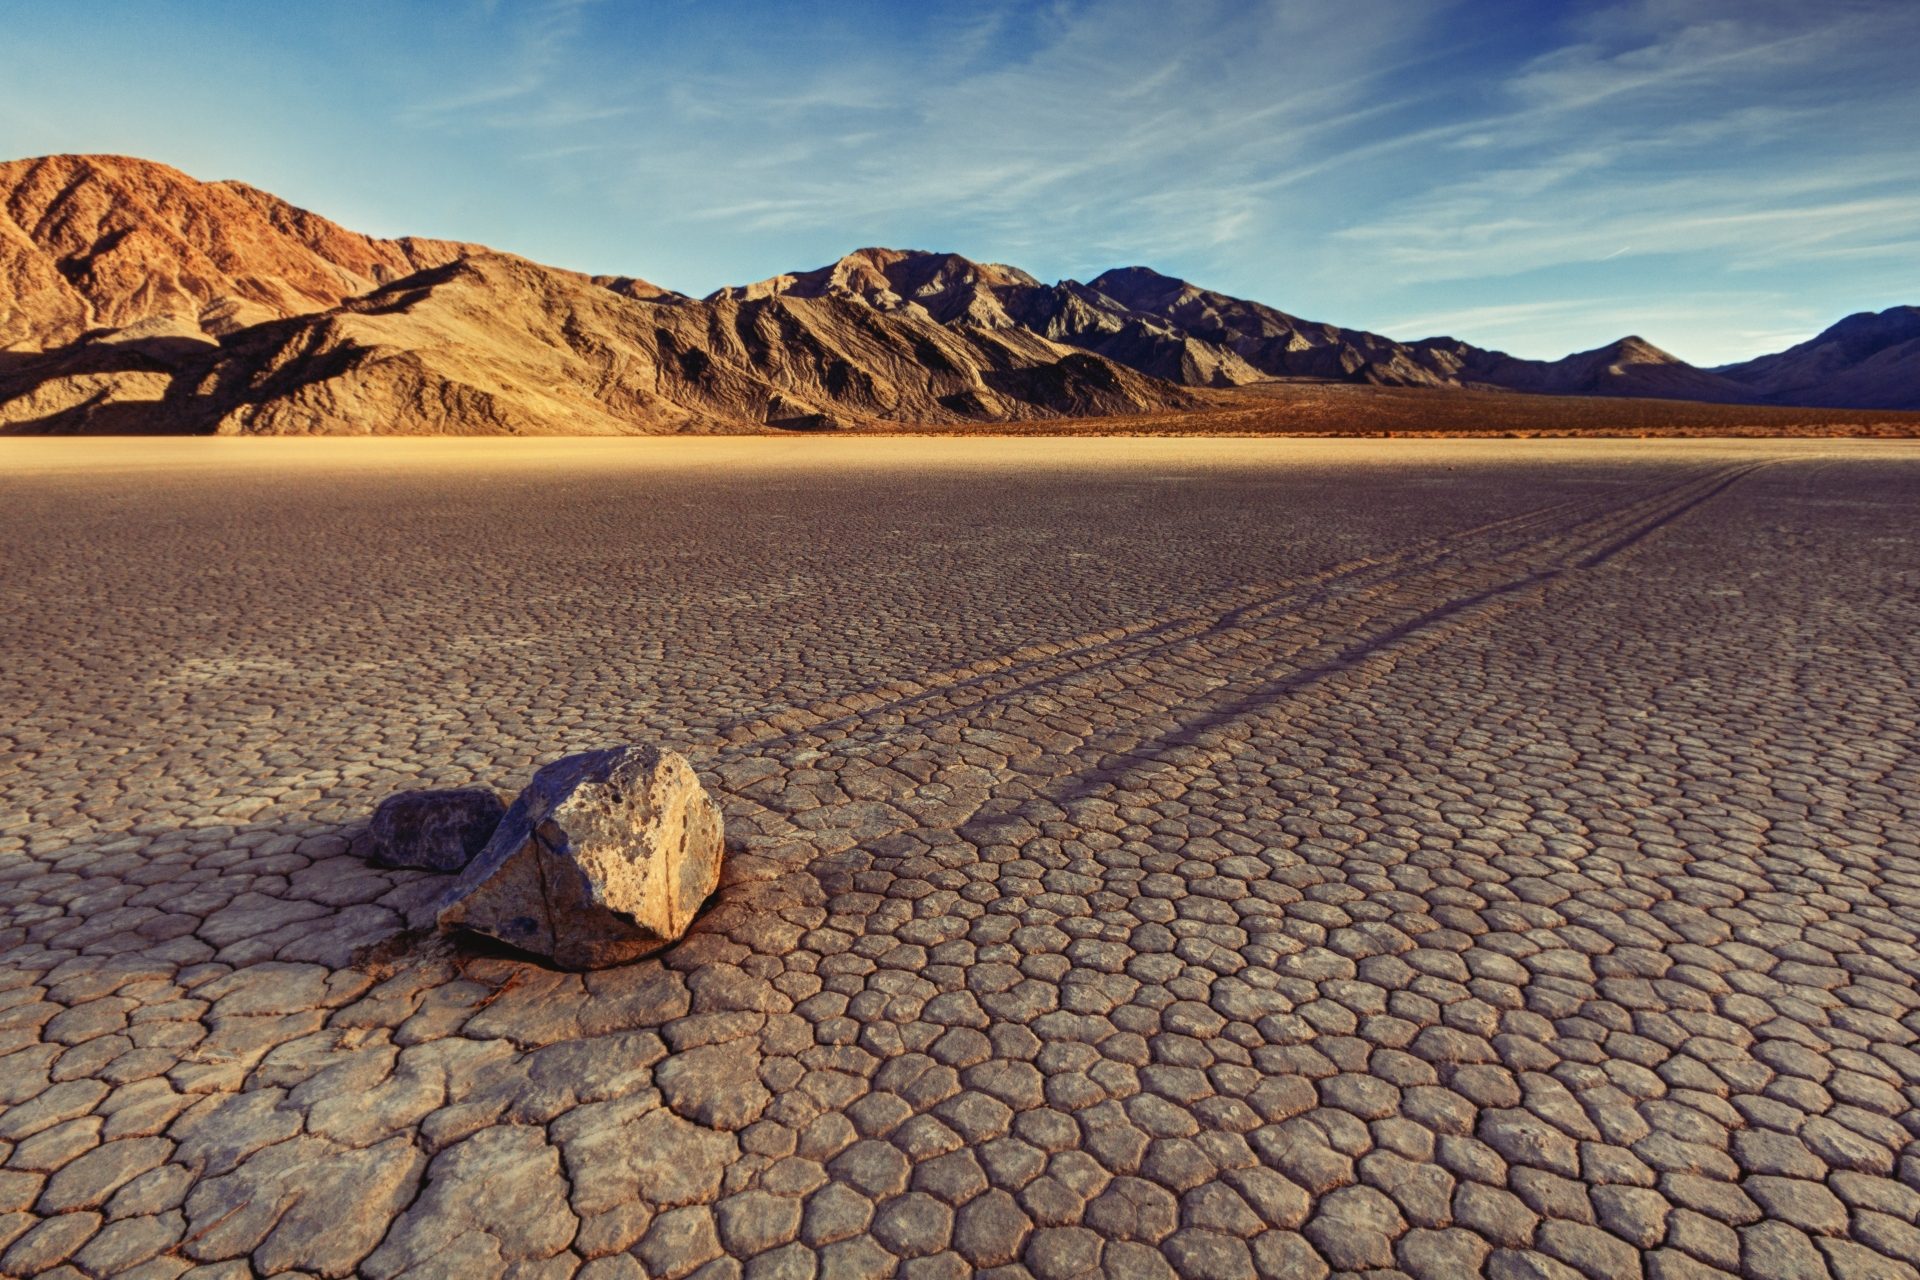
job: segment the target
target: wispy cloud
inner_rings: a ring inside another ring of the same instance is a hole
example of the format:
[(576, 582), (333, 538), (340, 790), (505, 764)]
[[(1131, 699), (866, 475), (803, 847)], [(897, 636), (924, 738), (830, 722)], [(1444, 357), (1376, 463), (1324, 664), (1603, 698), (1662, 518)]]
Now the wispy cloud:
[(1630, 254), (1647, 257), (1710, 253), (1725, 270), (1763, 270), (1885, 242), (1889, 233), (1920, 232), (1920, 194), (1869, 194), (1886, 182), (1855, 183), (1838, 176), (1811, 200), (1785, 193), (1757, 198), (1744, 208), (1729, 208), (1717, 184), (1694, 179), (1651, 182), (1617, 193), (1595, 192), (1559, 213), (1527, 207), (1522, 197), (1502, 198), (1499, 183), (1477, 184), (1474, 195), (1443, 195), (1413, 211), (1334, 233), (1352, 251), (1392, 266), (1406, 282), (1452, 281), (1510, 276), (1568, 264), (1604, 262)]
[[(1569, 42), (1525, 61), (1496, 86), (1490, 110), (1438, 126), (1422, 141), (1460, 159), (1429, 167), (1419, 187), (1331, 232), (1330, 242), (1389, 269), (1404, 284), (1472, 285), (1480, 292), (1503, 290), (1501, 283), (1558, 271), (1576, 288), (1592, 288), (1578, 271), (1633, 264), (1641, 309), (1680, 317), (1671, 294), (1747, 274), (1779, 277), (1850, 259), (1901, 261), (1891, 248), (1920, 237), (1920, 136), (1893, 123), (1920, 119), (1920, 84), (1902, 70), (1920, 50), (1920, 9), (1845, 2), (1816, 10), (1764, 2), (1742, 5), (1678, 1), (1608, 5), (1589, 14)], [(1589, 320), (1604, 312), (1597, 301), (1585, 298)], [(1910, 259), (1905, 284), (1920, 290)], [(1726, 345), (1710, 336), (1697, 349)]]
[[(1192, 1), (1010, 0), (900, 15), (887, 6), (702, 8), (664, 1), (647, 13), (581, 0), (500, 7), (479, 87), (410, 102), (399, 123), (424, 135), (499, 136), (572, 207), (637, 230), (626, 266), (691, 291), (812, 264), (866, 241), (952, 249), (1082, 278), (1117, 262), (1143, 261), (1343, 323), (1440, 330), (1541, 355), (1611, 340), (1614, 326), (1657, 330), (1699, 359), (1735, 355), (1748, 305), (1790, 309), (1814, 279), (1834, 298), (1876, 262), (1911, 260), (1920, 228), (1920, 92), (1920, 9), (1902, 0), (1596, 0), (1555, 7), (1517, 0)], [(1780, 316), (1771, 331), (1797, 328), (1799, 313)]]
[[(1388, 317), (1381, 330), (1406, 340), (1471, 332), (1482, 344), (1503, 348), (1519, 338), (1553, 356), (1601, 344), (1594, 342), (1559, 342), (1556, 336), (1597, 325), (1611, 337), (1635, 332), (1661, 346), (1673, 345), (1676, 336), (1706, 325), (1739, 343), (1775, 341), (1778, 348), (1803, 340), (1835, 317), (1817, 316), (1799, 300), (1766, 290), (1699, 292), (1682, 301), (1651, 301), (1638, 294), (1599, 295), (1448, 309), (1433, 312)], [(1772, 317), (1778, 324), (1755, 327), (1756, 316)]]
[(691, 292), (821, 262), (863, 242), (952, 249), (1058, 276), (1140, 261), (1312, 317), (1394, 331), (1444, 330), (1530, 355), (1596, 346), (1631, 328), (1691, 359), (1724, 360), (1849, 311), (1920, 298), (1920, 4), (1901, 0), (1340, 0), (979, 0), (965, 5), (759, 0), (472, 0), (464, 5), (265, 6), (240, 25), (191, 0), (151, 0), (124, 24), (72, 24), (59, 6), (14, 6), (0, 124), (15, 154), (81, 149), (141, 151), (208, 175), (246, 177), (370, 229), (476, 238), (563, 264), (640, 274)]
[[(565, 69), (580, 33), (584, 13), (598, 0), (542, 0), (523, 6), (508, 6), (503, 12), (511, 23), (499, 59), (485, 83), (409, 103), (399, 121), (407, 126), (431, 126), (470, 121), (477, 112), (493, 126), (565, 128), (618, 114), (611, 108), (566, 107), (563, 101), (546, 100), (533, 105), (531, 116), (499, 110), (556, 94), (567, 96)], [(503, 11), (499, 5), (489, 2), (482, 11), (497, 18)]]
[[(597, 183), (611, 202), (672, 221), (754, 235), (834, 234), (945, 225), (981, 253), (1044, 244), (1049, 258), (1066, 266), (1097, 265), (1090, 252), (1194, 258), (1244, 249), (1268, 232), (1277, 206), (1273, 174), (1309, 164), (1328, 148), (1355, 144), (1382, 117), (1410, 113), (1420, 98), (1407, 71), (1443, 53), (1433, 42), (1446, 0), (1358, 0), (1339, 9), (1294, 0), (1248, 5), (1212, 0), (1172, 8), (1145, 0), (1101, 0), (1048, 7), (1006, 4), (950, 20), (931, 15), (918, 56), (903, 60), (885, 43), (841, 45), (817, 61), (815, 45), (773, 59), (748, 53), (662, 74), (644, 87), (649, 100), (636, 112), (624, 101), (609, 131), (630, 130), (624, 161), (609, 153)], [(563, 26), (556, 20), (529, 34), (520, 60), (528, 72), (489, 100), (513, 96), (515, 129), (559, 108), (581, 112), (577, 86), (563, 104), (541, 101), (564, 87), (548, 73)], [(556, 156), (580, 155), (572, 140)]]

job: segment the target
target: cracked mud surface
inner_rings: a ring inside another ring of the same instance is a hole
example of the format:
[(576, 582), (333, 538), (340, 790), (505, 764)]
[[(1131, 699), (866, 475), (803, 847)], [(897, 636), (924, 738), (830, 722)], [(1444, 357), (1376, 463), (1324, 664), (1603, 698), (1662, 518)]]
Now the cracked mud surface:
[[(1858, 444), (755, 441), (563, 443), (28, 442), (0, 460), (0, 1274), (110, 1276), (1120, 1276), (1905, 1277), (1920, 1249), (1920, 545), (1920, 451)], [(633, 739), (684, 749), (727, 812), (730, 870), (714, 908), (663, 958), (580, 976), (403, 932), (445, 878), (364, 864), (365, 815), (402, 787), (519, 784), (555, 755)]]

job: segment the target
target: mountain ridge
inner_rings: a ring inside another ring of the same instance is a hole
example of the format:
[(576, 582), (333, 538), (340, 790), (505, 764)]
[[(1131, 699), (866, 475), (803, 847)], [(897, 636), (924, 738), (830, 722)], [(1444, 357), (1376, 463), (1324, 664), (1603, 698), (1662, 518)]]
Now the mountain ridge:
[(860, 248), (823, 267), (715, 292), (719, 296), (845, 296), (882, 310), (915, 309), (940, 322), (1003, 326), (1019, 323), (1059, 342), (1092, 351), (1154, 376), (1189, 386), (1232, 387), (1272, 378), (1310, 378), (1386, 385), (1513, 390), (1533, 393), (1641, 396), (1739, 403), (1756, 399), (1747, 388), (1697, 369), (1635, 335), (1554, 361), (1529, 360), (1444, 337), (1402, 342), (1363, 330), (1306, 320), (1261, 303), (1213, 291), (1141, 265), (1111, 269), (1084, 283), (1068, 279), (1049, 286), (1017, 268), (973, 262), (956, 254), (879, 248)]
[(200, 182), (157, 162), (114, 156), (56, 156), (0, 163), (0, 349), (31, 343), (42, 348), (75, 340), (94, 328), (114, 328), (163, 315), (190, 317), (206, 333), (232, 332), (251, 323), (330, 306), (385, 282), (446, 262), (477, 246), (415, 237), (388, 240), (357, 234), (242, 182)]
[(1527, 360), (1446, 337), (1408, 342), (1308, 319), (1135, 265), (1049, 285), (1017, 267), (924, 250), (859, 248), (826, 265), (690, 297), (631, 276), (588, 276), (461, 241), (364, 236), (243, 182), (201, 182), (169, 166), (124, 156), (67, 156), (0, 162), (0, 431), (644, 433), (1033, 422), (1058, 417), (1179, 413), (1221, 405), (1237, 393), (1301, 382), (1753, 404), (1920, 402), (1920, 308), (1858, 314), (1788, 352), (1703, 371), (1633, 335), (1554, 361)]
[(1783, 351), (1718, 368), (1712, 372), (1769, 396), (1801, 397), (1790, 402), (1841, 408), (1854, 407), (1920, 409), (1920, 306), (1900, 305), (1877, 312), (1853, 313), (1806, 341)]

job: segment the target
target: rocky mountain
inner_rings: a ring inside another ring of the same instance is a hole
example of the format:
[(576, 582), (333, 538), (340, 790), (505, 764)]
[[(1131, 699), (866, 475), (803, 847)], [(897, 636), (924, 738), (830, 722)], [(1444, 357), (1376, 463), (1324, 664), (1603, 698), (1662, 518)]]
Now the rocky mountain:
[(1523, 360), (1444, 337), (1408, 342), (1304, 319), (1136, 266), (1049, 285), (1014, 267), (919, 251), (861, 249), (829, 265), (691, 298), (631, 276), (584, 276), (457, 241), (365, 237), (240, 182), (200, 182), (164, 165), (120, 157), (62, 156), (0, 164), (0, 431), (206, 431), (272, 433), (629, 433), (1033, 421), (1052, 417), (1174, 413), (1231, 402), (1238, 387), (1281, 393), (1298, 381), (1750, 403), (1915, 404), (1916, 309), (1853, 317), (1793, 351), (1716, 372), (1697, 369), (1634, 337), (1556, 361)]
[(67, 155), (0, 166), (0, 430), (329, 432), (592, 433), (848, 426), (874, 422), (1002, 421), (1184, 409), (1199, 403), (1194, 393), (1010, 324), (944, 324), (911, 307), (883, 317), (822, 287), (697, 301), (630, 276), (585, 277), (459, 242), (365, 237), (242, 183), (197, 181), (164, 165), (118, 157)]
[(360, 235), (240, 182), (200, 182), (162, 164), (116, 156), (56, 156), (0, 164), (0, 350), (60, 346), (96, 329), (117, 328), (165, 316), (212, 334), (230, 333), (260, 321), (322, 309), (400, 277), (450, 261), (476, 247), (448, 241), (409, 238), (386, 240)]
[(1524, 360), (1443, 337), (1403, 343), (1372, 333), (1308, 320), (1136, 266), (1107, 271), (1084, 284), (1071, 280), (1048, 286), (1016, 268), (971, 262), (955, 255), (863, 248), (823, 268), (720, 291), (713, 297), (842, 297), (885, 312), (908, 311), (948, 325), (1028, 328), (1054, 341), (1096, 353), (1157, 378), (1195, 387), (1234, 387), (1277, 378), (1304, 378), (1392, 386), (1500, 389), (1546, 394), (1652, 397), (1738, 403), (1757, 399), (1751, 389), (1695, 368), (1635, 336), (1555, 361)]
[(1400, 343), (1371, 333), (1301, 319), (1268, 306), (1202, 288), (1147, 268), (1135, 266), (1110, 270), (1094, 278), (1087, 287), (1132, 313), (1153, 316), (1190, 338), (1229, 351), (1260, 377), (1302, 377), (1410, 386), (1461, 385), (1460, 368), (1446, 353), (1437, 356), (1420, 345)]
[(510, 255), (480, 252), (410, 276), (326, 310), (254, 325), (212, 343), (175, 331), (122, 331), (40, 356), (32, 391), (9, 400), (0, 378), (0, 421), (47, 430), (153, 430), (255, 434), (608, 434), (835, 428), (888, 422), (945, 423), (1102, 415), (1193, 407), (1194, 394), (1020, 329), (955, 329), (912, 315), (885, 317), (839, 298), (773, 297), (649, 303)]
[(1635, 336), (1555, 361), (1524, 360), (1443, 337), (1403, 343), (1373, 333), (1302, 319), (1262, 304), (1208, 290), (1141, 266), (1106, 271), (1078, 291), (1111, 301), (1130, 315), (1157, 318), (1176, 334), (1235, 358), (1254, 375), (1232, 374), (1234, 383), (1270, 377), (1311, 378), (1391, 386), (1496, 388), (1543, 394), (1653, 397), (1737, 402), (1752, 398), (1745, 389), (1695, 369)]
[(1775, 402), (1818, 406), (1920, 409), (1920, 306), (1897, 306), (1878, 313), (1864, 312), (1848, 316), (1815, 337), (1785, 351), (1714, 370), (1721, 377)]
[(597, 275), (588, 278), (592, 284), (612, 291), (622, 296), (642, 301), (659, 302), (684, 302), (689, 300), (686, 295), (667, 289), (636, 277), (624, 276)]
[[(264, 321), (323, 310), (403, 277), (488, 249), (472, 243), (411, 237), (382, 239), (359, 234), (247, 184), (233, 181), (200, 182), (167, 165), (121, 156), (75, 155), (0, 162), (0, 352), (62, 347), (86, 335), (148, 322), (219, 336)], [(632, 276), (600, 276), (590, 282), (628, 297), (650, 301), (683, 300), (683, 296)]]
[(1749, 389), (1697, 368), (1633, 335), (1594, 350), (1573, 354), (1556, 361), (1522, 360), (1461, 345), (1461, 383), (1546, 395), (1620, 396), (1747, 404), (1757, 399)]
[(1000, 264), (978, 263), (953, 254), (869, 248), (854, 251), (829, 266), (717, 291), (711, 298), (840, 297), (885, 313), (907, 313), (949, 326), (1029, 330), (1058, 343), (1095, 353), (1152, 376), (1190, 386), (1230, 386), (1261, 380), (1265, 375), (1229, 352), (1188, 336), (1160, 317), (1130, 311), (1111, 298), (1072, 280), (1048, 286), (1022, 270)]
[(317, 424), (349, 422), (359, 430), (405, 433), (584, 434), (842, 427), (883, 422), (950, 423), (1114, 414), (1193, 405), (1191, 394), (1017, 329), (951, 328), (911, 314), (883, 317), (841, 298), (788, 296), (657, 303), (634, 301), (572, 275), (506, 255), (481, 253), (401, 281), (324, 313), (257, 327), (228, 339), (189, 397), (216, 415), (213, 430), (258, 433), (306, 432)]

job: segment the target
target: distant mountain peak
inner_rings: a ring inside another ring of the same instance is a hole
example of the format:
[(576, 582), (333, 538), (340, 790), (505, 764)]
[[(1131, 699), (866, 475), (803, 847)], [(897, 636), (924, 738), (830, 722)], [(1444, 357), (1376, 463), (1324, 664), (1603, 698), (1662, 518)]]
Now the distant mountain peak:
[(1598, 355), (1604, 354), (1627, 362), (1677, 365), (1685, 363), (1677, 357), (1637, 335), (1627, 335), (1589, 354)]
[(1814, 337), (1787, 350), (1717, 369), (1716, 373), (1771, 399), (1830, 407), (1920, 408), (1920, 306), (1898, 305), (1879, 312), (1860, 312), (1847, 316)]
[(914, 275), (945, 273), (993, 287), (1040, 284), (1039, 280), (1022, 270), (1003, 264), (974, 260), (953, 252), (865, 247), (846, 254), (833, 265), (851, 270), (867, 266), (884, 274), (899, 270)]
[(1865, 311), (1852, 314), (1835, 323), (1812, 340), (1816, 343), (1829, 342), (1837, 344), (1854, 360), (1864, 359), (1887, 347), (1920, 337), (1920, 306), (1900, 305), (1877, 312)]
[(1162, 296), (1196, 288), (1189, 281), (1167, 275), (1147, 266), (1133, 265), (1106, 270), (1088, 282), (1089, 286), (1122, 301), (1138, 296)]
[(997, 290), (1042, 287), (1039, 281), (1022, 270), (1000, 264), (979, 262), (953, 253), (870, 247), (857, 249), (820, 268), (772, 277), (752, 284), (718, 289), (709, 299), (745, 301), (774, 296), (851, 298), (882, 312), (916, 308), (941, 324), (965, 324), (985, 328), (1009, 328), (1017, 323), (1007, 313)]

